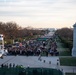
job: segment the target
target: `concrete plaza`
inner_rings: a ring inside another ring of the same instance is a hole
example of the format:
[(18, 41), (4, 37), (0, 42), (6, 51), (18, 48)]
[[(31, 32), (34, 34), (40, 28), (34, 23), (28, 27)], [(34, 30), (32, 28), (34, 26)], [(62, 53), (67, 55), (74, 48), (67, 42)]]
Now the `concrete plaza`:
[[(39, 67), (52, 68), (56, 68), (57, 66), (57, 60), (59, 60), (59, 58), (57, 57), (49, 57), (51, 56), (48, 57), (44, 56), (46, 57), (41, 57), (41, 60), (38, 60), (39, 57), (37, 56), (27, 56), (29, 57), (25, 56), (4, 56), (4, 58), (2, 59), (0, 59), (0, 66), (1, 64), (5, 64), (9, 63), (7, 64), (13, 63), (11, 64), (15, 63), (15, 65), (23, 65), (25, 67), (29, 67), (27, 66), (32, 67)], [(45, 62), (44, 63), (44, 61), (45, 61)], [(50, 63), (49, 64), (49, 62), (50, 62)]]

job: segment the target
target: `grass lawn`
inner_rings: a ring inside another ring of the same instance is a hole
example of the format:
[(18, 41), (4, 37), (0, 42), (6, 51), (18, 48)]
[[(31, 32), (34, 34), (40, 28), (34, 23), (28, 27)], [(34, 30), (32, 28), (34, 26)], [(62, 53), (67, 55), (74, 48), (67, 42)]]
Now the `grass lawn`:
[(58, 50), (59, 52), (59, 56), (71, 56), (71, 54), (69, 50), (66, 49), (68, 48), (62, 48)]
[(71, 56), (70, 52), (66, 51), (62, 52), (61, 53), (60, 51), (59, 56)]
[(64, 75), (76, 75), (76, 73), (67, 73)]
[(65, 66), (76, 66), (76, 57), (60, 57), (60, 65)]
[(59, 56), (71, 56), (71, 54), (69, 48), (63, 47), (63, 43), (58, 42), (57, 44), (58, 48), (57, 49), (59, 53)]

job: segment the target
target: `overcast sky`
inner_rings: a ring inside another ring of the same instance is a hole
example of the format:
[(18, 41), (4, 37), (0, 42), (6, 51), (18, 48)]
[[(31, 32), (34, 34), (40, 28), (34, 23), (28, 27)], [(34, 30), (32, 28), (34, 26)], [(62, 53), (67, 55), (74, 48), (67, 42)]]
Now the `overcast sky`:
[(72, 27), (73, 25), (76, 21), (76, 0), (0, 0), (0, 21), (7, 22), (13, 21), (20, 25), (20, 26), (24, 27), (31, 26), (35, 28), (35, 27), (38, 28), (57, 28), (68, 27)]

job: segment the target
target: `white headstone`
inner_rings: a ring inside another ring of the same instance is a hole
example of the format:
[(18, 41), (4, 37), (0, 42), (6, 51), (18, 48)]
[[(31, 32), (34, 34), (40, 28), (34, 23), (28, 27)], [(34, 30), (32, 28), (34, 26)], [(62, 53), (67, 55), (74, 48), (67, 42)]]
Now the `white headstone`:
[(73, 45), (72, 52), (72, 56), (76, 56), (76, 23), (72, 26), (74, 27), (73, 32)]

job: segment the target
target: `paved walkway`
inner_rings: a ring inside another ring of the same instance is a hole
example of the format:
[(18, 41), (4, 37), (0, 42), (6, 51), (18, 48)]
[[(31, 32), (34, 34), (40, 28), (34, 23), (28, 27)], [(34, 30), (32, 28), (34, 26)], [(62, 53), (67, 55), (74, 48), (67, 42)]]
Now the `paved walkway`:
[(58, 60), (60, 59), (57, 57), (41, 57), (41, 60), (38, 60), (39, 57), (37, 56), (27, 56), (29, 57), (25, 56), (4, 56), (4, 59), (0, 59), (0, 66), (3, 62), (3, 64), (7, 64), (8, 62), (8, 64), (13, 63), (11, 64), (15, 63), (15, 65), (19, 64), (17, 65), (23, 65), (24, 67), (28, 67), (28, 65), (31, 67), (39, 67), (52, 68), (56, 68), (57, 63), (57, 59)]
[(66, 72), (71, 73), (76, 73), (76, 66), (61, 66), (59, 67), (64, 70), (63, 71), (65, 74)]

